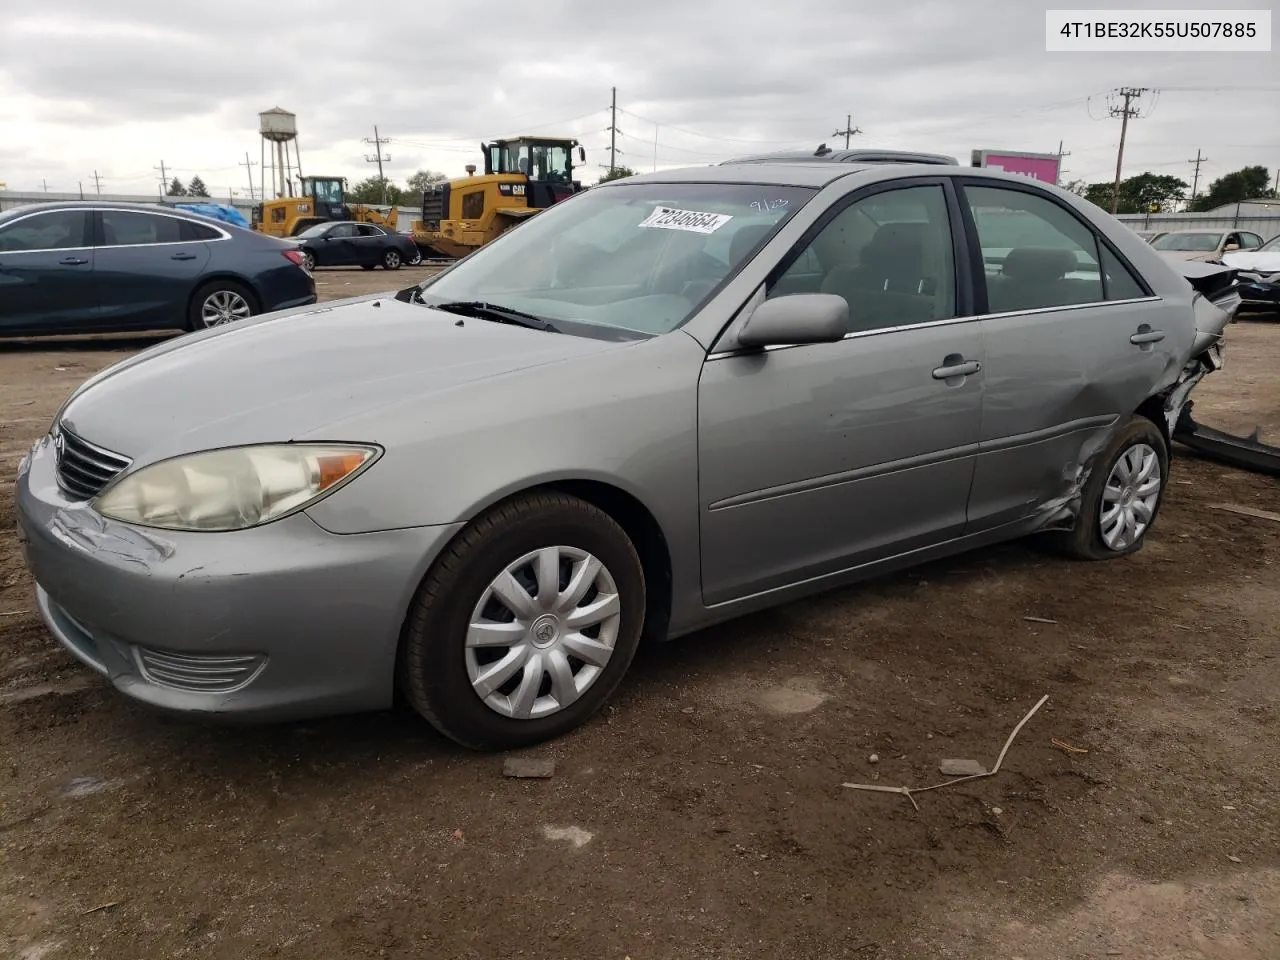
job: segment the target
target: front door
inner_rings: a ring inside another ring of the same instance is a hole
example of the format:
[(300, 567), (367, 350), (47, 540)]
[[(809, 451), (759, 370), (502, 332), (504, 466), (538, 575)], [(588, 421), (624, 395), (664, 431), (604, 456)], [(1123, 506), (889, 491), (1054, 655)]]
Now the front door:
[[(113, 327), (128, 326), (140, 329), (169, 329), (186, 324), (190, 298), (209, 260), (208, 241), (196, 239), (196, 225), (176, 216), (135, 210), (103, 209), (97, 214), (99, 221), (95, 276), (101, 324)], [(219, 235), (210, 228), (202, 228), (208, 234)]]
[(963, 531), (981, 420), (983, 338), (969, 307), (968, 285), (957, 286), (954, 200), (940, 180), (855, 196), (823, 218), (771, 276), (767, 297), (806, 292), (836, 293), (849, 302), (851, 334), (840, 342), (712, 356), (705, 365), (699, 385), (699, 463), (703, 601), (714, 605), (883, 560), (958, 537)]
[(94, 290), (94, 251), (91, 244), (89, 214), (82, 210), (53, 210), (19, 218), (0, 226), (0, 332), (7, 334), (82, 330), (92, 327), (96, 310)]
[(352, 223), (339, 223), (329, 228), (317, 243), (316, 257), (317, 263), (327, 266), (346, 266), (358, 264), (360, 260), (356, 239), (356, 225)]

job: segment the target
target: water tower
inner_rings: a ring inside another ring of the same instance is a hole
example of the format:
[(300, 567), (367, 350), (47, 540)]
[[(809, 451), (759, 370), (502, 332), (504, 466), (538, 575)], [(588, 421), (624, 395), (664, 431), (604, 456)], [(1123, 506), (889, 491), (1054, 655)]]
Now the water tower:
[[(290, 196), (293, 170), (301, 177), (300, 160), (297, 143), (296, 115), (278, 107), (259, 113), (261, 145), (261, 175), (264, 179), (267, 165), (266, 154), (270, 148), (273, 186), (277, 198)], [(290, 143), (293, 148), (292, 162), (290, 158)], [(264, 183), (262, 196), (266, 196)]]

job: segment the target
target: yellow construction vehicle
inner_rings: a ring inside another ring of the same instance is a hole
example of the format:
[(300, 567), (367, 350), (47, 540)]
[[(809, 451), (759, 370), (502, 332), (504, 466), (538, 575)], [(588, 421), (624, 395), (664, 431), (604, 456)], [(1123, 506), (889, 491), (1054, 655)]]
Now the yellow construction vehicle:
[(521, 137), (481, 144), (484, 166), (484, 175), (476, 175), (474, 166), (467, 166), (468, 176), (431, 186), (423, 194), (421, 219), (412, 224), (412, 235), (425, 257), (458, 258), (489, 242), (514, 225), (582, 189), (581, 183), (573, 178), (575, 150), (580, 163), (585, 163), (585, 151), (574, 138)]
[(360, 204), (348, 205), (345, 198), (346, 179), (340, 177), (308, 176), (300, 178), (300, 196), (267, 200), (255, 206), (252, 216), (252, 229), (277, 237), (290, 237), (318, 223), (337, 220), (353, 220), (375, 224), (391, 232), (396, 232), (397, 210), (393, 205), (385, 213), (373, 207)]

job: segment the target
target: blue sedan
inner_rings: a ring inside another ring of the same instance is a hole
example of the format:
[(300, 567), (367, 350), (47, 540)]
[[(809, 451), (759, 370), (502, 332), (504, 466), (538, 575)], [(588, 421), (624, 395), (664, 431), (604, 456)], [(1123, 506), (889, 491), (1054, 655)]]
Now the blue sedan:
[(29, 205), (0, 214), (0, 336), (30, 336), (163, 329), (197, 330), (267, 312), (316, 302), (315, 283), (296, 247), (281, 240), (160, 205), (72, 202)]

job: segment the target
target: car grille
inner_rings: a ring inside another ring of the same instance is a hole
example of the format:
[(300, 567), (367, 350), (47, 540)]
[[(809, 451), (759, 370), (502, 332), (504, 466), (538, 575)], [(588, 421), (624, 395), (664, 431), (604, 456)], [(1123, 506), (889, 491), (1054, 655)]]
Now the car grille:
[(219, 656), (161, 651), (144, 647), (136, 647), (138, 662), (143, 675), (154, 684), (191, 692), (222, 693), (233, 691), (250, 683), (265, 665), (265, 658), (257, 655), (223, 655)]
[(76, 499), (88, 500), (100, 493), (110, 482), (130, 465), (130, 459), (121, 455), (93, 445), (59, 425), (55, 430), (56, 468), (59, 485)]

